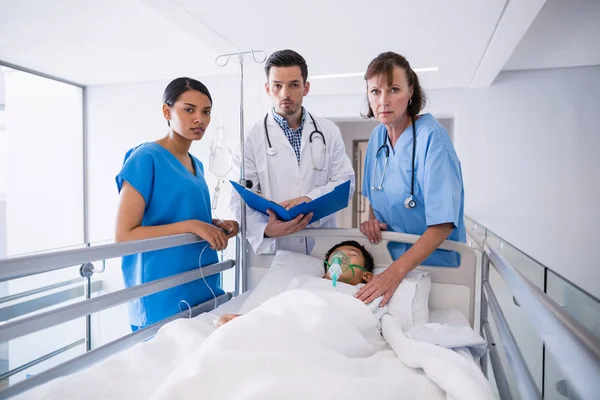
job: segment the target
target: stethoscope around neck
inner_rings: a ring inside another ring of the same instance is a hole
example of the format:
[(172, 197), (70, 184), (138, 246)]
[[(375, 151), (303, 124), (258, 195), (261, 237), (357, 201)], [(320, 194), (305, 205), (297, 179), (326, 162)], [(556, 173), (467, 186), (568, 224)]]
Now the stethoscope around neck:
[[(387, 143), (388, 139), (387, 129), (383, 131), (385, 136), (383, 145), (379, 147), (376, 153), (374, 165), (372, 171), (371, 181), (373, 185), (371, 188), (372, 190), (379, 191), (383, 189), (383, 183), (389, 160), (390, 149)], [(410, 196), (404, 200), (404, 206), (408, 209), (412, 209), (416, 207), (416, 202), (414, 198), (415, 166), (416, 144), (416, 135), (415, 120), (413, 116), (411, 116), (413, 141), (412, 146), (412, 159), (411, 182), (411, 189)], [(386, 158), (382, 175), (381, 180), (378, 186), (374, 186), (375, 172), (377, 168), (377, 161), (379, 157), (379, 153), (383, 151)]]
[[(323, 133), (319, 130), (315, 120), (309, 112), (308, 114), (314, 126), (314, 130), (310, 133), (309, 138), (309, 142), (313, 167), (317, 170), (322, 172), (325, 168), (325, 156), (327, 149), (326, 141)], [(320, 136), (323, 143), (323, 149), (321, 152), (323, 156), (321, 158), (322, 164), (320, 168), (318, 168), (315, 162), (313, 151), (313, 136), (315, 135)], [(277, 154), (277, 150), (273, 147), (271, 143), (267, 125), (267, 122), (269, 114), (267, 114), (264, 119), (264, 124), (265, 134), (268, 145), (267, 153), (269, 156), (273, 156)]]

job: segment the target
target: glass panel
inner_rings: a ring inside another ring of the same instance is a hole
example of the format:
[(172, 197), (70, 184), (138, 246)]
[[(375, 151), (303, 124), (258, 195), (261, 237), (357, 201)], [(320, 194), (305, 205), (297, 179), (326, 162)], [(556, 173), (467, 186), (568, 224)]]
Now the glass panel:
[[(514, 337), (536, 384), (541, 393), (543, 382), (543, 343), (530, 323), (524, 311), (517, 305), (516, 301), (497, 271), (493, 269), (490, 273), (490, 280)], [(514, 267), (535, 285), (544, 290), (544, 267), (539, 264), (488, 230), (487, 235), (487, 243), (494, 248)], [(513, 388), (512, 376), (508, 376)]]
[(518, 270), (535, 285), (544, 291), (544, 267), (530, 258), (519, 250), (501, 239), (493, 233), (487, 230), (487, 243), (494, 248), (514, 267)]
[[(548, 271), (547, 280), (547, 294), (592, 333), (596, 338), (600, 339), (600, 301), (589, 295), (551, 271)], [(571, 386), (550, 353), (546, 351), (545, 376), (545, 386), (548, 399), (576, 399), (575, 395)]]
[(548, 271), (547, 282), (547, 294), (570, 314), (588, 329), (593, 334), (600, 339), (600, 300), (598, 300), (562, 278), (551, 271)]
[[(513, 302), (513, 296), (504, 281), (495, 269), (491, 265), (489, 281), (503, 312), (509, 327), (515, 339), (530, 372), (540, 391), (542, 390), (542, 374), (543, 344), (533, 327), (529, 322), (525, 312)], [(507, 370), (507, 377), (510, 386), (514, 393), (516, 393), (516, 386), (512, 371)], [(504, 346), (500, 345), (499, 347), (503, 360), (503, 365), (508, 366), (507, 361), (502, 350)], [(501, 340), (496, 330), (494, 333), (497, 341)], [(492, 320), (491, 324), (495, 326)]]
[[(83, 113), (82, 89), (77, 87), (9, 68), (0, 67), (0, 258), (44, 251), (58, 251), (84, 243), (83, 232)], [(0, 373), (15, 368), (84, 338), (84, 318), (0, 344)], [(81, 300), (82, 284), (74, 283), (68, 286), (39, 293), (8, 302), (0, 302), (0, 313), (4, 321), (29, 313), (34, 314)], [(15, 295), (45, 286), (80, 278), (78, 266), (57, 271), (0, 283), (0, 297)], [(58, 357), (54, 357), (11, 378), (12, 383), (55, 365), (60, 361), (78, 354), (85, 346), (79, 345)], [(76, 292), (78, 297), (53, 306), (48, 305)], [(5, 380), (0, 386), (8, 384)]]
[(6, 170), (5, 217), (0, 223), (5, 225), (7, 256), (63, 247), (83, 243), (83, 112), (81, 88), (16, 70), (3, 70), (5, 82), (5, 100)]
[(544, 399), (553, 400), (577, 399), (576, 395), (573, 391), (571, 385), (563, 375), (558, 365), (552, 356), (550, 352), (546, 351), (545, 354), (544, 395)]
[[(488, 308), (488, 315), (490, 315), (488, 319), (491, 330), (495, 340), (496, 340), (495, 345), (498, 350), (498, 353), (500, 357), (500, 362), (507, 378), (512, 396), (515, 400), (521, 399), (514, 384), (511, 379), (513, 375), (507, 360), (506, 355), (503, 351), (503, 346), (499, 343), (499, 334), (495, 322), (491, 316)], [(488, 352), (487, 364), (488, 378), (493, 391), (497, 398), (500, 398), (498, 388), (491, 361), (491, 357)]]
[[(543, 343), (530, 323), (525, 313), (516, 303), (512, 293), (504, 281), (494, 267), (490, 265), (490, 283), (495, 293), (501, 308), (535, 382), (541, 392), (542, 389), (542, 377)], [(515, 248), (488, 230), (487, 235), (487, 244), (495, 249), (513, 266), (535, 285), (544, 290), (544, 268)], [(509, 374), (508, 378), (512, 388), (515, 388), (513, 376)]]
[(465, 227), (468, 233), (475, 238), (480, 242), (482, 242), (485, 238), (487, 229), (483, 226), (479, 224), (475, 221), (469, 218), (470, 217), (465, 217)]

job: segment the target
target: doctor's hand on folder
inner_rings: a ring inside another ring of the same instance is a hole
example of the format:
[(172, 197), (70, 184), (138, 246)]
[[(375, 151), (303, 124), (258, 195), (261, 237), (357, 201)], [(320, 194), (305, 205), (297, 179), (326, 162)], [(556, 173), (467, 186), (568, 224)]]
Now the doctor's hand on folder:
[[(312, 200), (307, 196), (303, 196), (287, 200), (279, 204), (267, 198), (261, 194), (251, 191), (232, 181), (230, 181), (233, 186), (247, 205), (269, 217), (268, 229), (264, 234), (272, 237), (276, 237), (282, 234), (288, 234), (296, 232), (309, 224), (322, 219), (348, 206), (350, 185), (351, 181), (347, 181), (337, 186), (331, 191)], [(309, 220), (308, 222), (304, 221), (305, 218)]]
[(303, 203), (307, 203), (311, 201), (312, 199), (306, 196), (302, 196), (295, 198), (291, 199), (281, 202), (280, 205), (288, 210), (297, 205)]
[(283, 221), (277, 218), (276, 214), (273, 210), (269, 209), (267, 211), (269, 218), (264, 233), (268, 238), (275, 238), (295, 233), (305, 228), (309, 223), (313, 215), (312, 212), (306, 215), (299, 215), (289, 221)]

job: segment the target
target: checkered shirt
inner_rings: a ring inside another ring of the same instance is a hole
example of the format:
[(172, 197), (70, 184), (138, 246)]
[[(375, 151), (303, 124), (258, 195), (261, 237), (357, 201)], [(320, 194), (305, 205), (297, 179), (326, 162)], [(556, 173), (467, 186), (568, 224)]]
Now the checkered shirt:
[(302, 108), (302, 118), (300, 126), (295, 130), (291, 129), (286, 119), (276, 113), (274, 109), (272, 111), (273, 116), (275, 120), (284, 132), (292, 147), (296, 155), (298, 165), (300, 160), (300, 153), (302, 137), (302, 133), (305, 120), (306, 112), (303, 106)]

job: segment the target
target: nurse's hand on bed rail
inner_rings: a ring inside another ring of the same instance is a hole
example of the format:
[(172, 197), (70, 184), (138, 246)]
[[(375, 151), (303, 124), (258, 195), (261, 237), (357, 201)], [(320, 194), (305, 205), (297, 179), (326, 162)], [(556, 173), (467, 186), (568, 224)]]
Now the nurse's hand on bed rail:
[(269, 215), (269, 219), (266, 227), (264, 233), (268, 238), (275, 238), (295, 233), (305, 228), (311, 220), (313, 213), (310, 213), (306, 215), (299, 215), (292, 220), (285, 222), (277, 219), (275, 212), (269, 209), (267, 211)]
[(390, 267), (381, 273), (372, 277), (370, 281), (361, 288), (354, 296), (366, 304), (368, 304), (383, 295), (383, 299), (379, 305), (379, 307), (384, 307), (390, 299), (401, 282), (405, 275), (397, 268)]
[(214, 225), (224, 230), (225, 234), (227, 235), (227, 239), (234, 237), (239, 233), (239, 225), (237, 221), (233, 220), (229, 220), (213, 219), (213, 225)]
[(360, 231), (373, 243), (379, 243), (381, 240), (381, 231), (387, 230), (387, 224), (381, 222), (376, 219), (371, 219), (360, 224)]
[(228, 239), (222, 229), (214, 225), (210, 224), (197, 220), (190, 220), (186, 221), (189, 225), (188, 232), (192, 233), (205, 240), (210, 244), (211, 249), (218, 250), (222, 250), (226, 248), (228, 243)]

